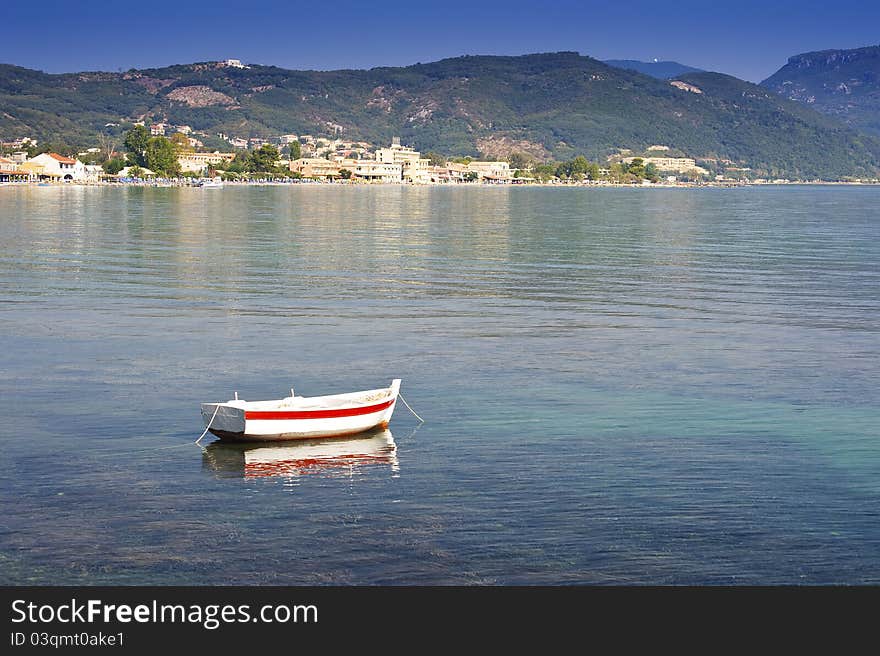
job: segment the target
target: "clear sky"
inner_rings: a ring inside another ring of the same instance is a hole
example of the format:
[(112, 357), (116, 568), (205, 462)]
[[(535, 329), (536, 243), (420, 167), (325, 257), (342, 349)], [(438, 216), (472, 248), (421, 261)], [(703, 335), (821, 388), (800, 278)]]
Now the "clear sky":
[(672, 60), (695, 67), (724, 72), (752, 81), (761, 81), (783, 65), (789, 56), (807, 51), (880, 45), (880, 0), (844, 0), (837, 2), (806, 0), (697, 0), (613, 0), (574, 2), (567, 0), (508, 0), (504, 2), (469, 0), (350, 1), (208, 0), (201, 2), (160, 2), (31, 0), (5, 3), (0, 11), (0, 61), (51, 72), (94, 70), (120, 70), (232, 58), (296, 69), (370, 68), (377, 66), (399, 66), (468, 54), (517, 54), (570, 50), (601, 59)]

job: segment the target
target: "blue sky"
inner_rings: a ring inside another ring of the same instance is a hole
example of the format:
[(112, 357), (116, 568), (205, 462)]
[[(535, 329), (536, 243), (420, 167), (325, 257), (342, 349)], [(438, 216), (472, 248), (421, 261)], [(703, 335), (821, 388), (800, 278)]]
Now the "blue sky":
[(171, 4), (98, 0), (82, 2), (47, 1), (5, 3), (0, 20), (0, 61), (53, 72), (142, 68), (229, 58), (299, 69), (363, 68), (405, 65), (467, 54), (516, 54), (568, 50), (603, 59), (673, 60), (758, 82), (773, 73), (793, 54), (820, 49), (859, 47), (880, 44), (880, 0), (844, 2), (737, 0), (733, 2), (638, 0), (572, 2), (568, 0), (488, 2), (451, 0), (288, 2), (265, 0), (212, 0)]

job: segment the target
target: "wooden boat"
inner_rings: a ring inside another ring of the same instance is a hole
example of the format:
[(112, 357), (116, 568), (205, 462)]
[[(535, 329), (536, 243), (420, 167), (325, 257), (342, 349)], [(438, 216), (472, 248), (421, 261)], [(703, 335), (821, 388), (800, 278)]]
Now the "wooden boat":
[(395, 441), (389, 429), (377, 429), (354, 436), (297, 440), (292, 442), (248, 442), (232, 443), (224, 441), (217, 441), (207, 446), (203, 452), (203, 467), (214, 472), (219, 477), (253, 478), (270, 477), (295, 478), (312, 475), (331, 477), (349, 475), (368, 467), (389, 466), (393, 474), (399, 470)]
[(293, 389), (290, 396), (279, 400), (261, 401), (247, 401), (236, 398), (224, 403), (201, 403), (201, 413), (207, 430), (221, 439), (235, 441), (267, 441), (301, 439), (349, 435), (388, 425), (397, 401), (401, 380), (395, 378), (389, 387), (350, 393), (313, 397), (295, 396)]

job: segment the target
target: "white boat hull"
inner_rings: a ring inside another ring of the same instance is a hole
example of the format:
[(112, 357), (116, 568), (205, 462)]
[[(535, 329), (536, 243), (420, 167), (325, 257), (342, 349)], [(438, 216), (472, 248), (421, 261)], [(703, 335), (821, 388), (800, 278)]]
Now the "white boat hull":
[(350, 435), (388, 426), (395, 407), (401, 380), (395, 379), (389, 388), (332, 396), (304, 398), (292, 397), (277, 401), (250, 402), (237, 400), (224, 403), (205, 403), (201, 405), (201, 413), (206, 426), (211, 433), (222, 439), (240, 441), (266, 441), (304, 439)]

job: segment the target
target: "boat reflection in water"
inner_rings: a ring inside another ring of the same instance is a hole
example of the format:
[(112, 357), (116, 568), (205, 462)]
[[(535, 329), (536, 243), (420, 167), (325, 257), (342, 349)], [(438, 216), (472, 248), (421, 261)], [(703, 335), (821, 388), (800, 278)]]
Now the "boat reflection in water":
[(213, 470), (219, 477), (240, 477), (249, 478), (272, 477), (297, 478), (305, 475), (346, 476), (357, 473), (364, 468), (387, 464), (393, 473), (398, 473), (399, 469), (395, 443), (389, 429), (379, 429), (352, 437), (299, 440), (281, 443), (277, 442), (251, 442), (233, 443), (218, 441), (212, 443), (203, 449), (203, 468)]

